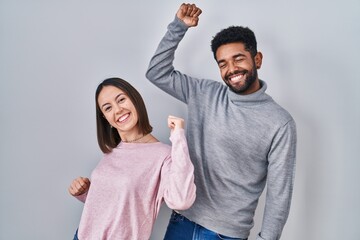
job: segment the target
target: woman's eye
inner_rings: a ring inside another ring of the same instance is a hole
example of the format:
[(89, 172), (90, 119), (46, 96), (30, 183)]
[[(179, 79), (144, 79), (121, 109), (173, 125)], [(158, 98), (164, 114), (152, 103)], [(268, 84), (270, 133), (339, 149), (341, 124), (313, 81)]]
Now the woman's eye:
[(118, 101), (118, 103), (124, 102), (125, 100), (125, 98), (119, 98)]
[(107, 112), (111, 110), (111, 107), (108, 107), (104, 108), (104, 111)]

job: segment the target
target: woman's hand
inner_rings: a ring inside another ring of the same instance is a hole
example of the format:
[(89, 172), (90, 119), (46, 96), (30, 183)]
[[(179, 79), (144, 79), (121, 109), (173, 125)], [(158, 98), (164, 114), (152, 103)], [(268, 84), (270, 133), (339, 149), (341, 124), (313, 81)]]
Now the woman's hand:
[(79, 178), (74, 179), (71, 184), (69, 188), (68, 189), (69, 193), (73, 196), (77, 196), (81, 195), (85, 193), (89, 190), (90, 184), (90, 180), (87, 178), (81, 177), (77, 177)]
[(171, 130), (171, 132), (176, 129), (182, 128), (183, 129), (185, 125), (185, 123), (184, 119), (173, 116), (170, 115), (168, 118), (168, 126)]

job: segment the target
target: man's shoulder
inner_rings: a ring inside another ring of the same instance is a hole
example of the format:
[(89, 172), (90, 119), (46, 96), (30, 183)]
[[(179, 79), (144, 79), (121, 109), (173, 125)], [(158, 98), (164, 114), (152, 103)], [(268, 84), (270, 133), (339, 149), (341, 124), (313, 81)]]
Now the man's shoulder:
[(199, 88), (205, 90), (205, 91), (214, 90), (226, 90), (227, 88), (223, 83), (215, 80), (209, 79), (199, 79), (197, 80), (198, 82)]
[(272, 100), (270, 105), (269, 106), (266, 111), (270, 112), (269, 113), (269, 116), (275, 121), (281, 123), (279, 124), (283, 125), (290, 121), (294, 121), (293, 117), (292, 116), (289, 111), (282, 106), (274, 100)]

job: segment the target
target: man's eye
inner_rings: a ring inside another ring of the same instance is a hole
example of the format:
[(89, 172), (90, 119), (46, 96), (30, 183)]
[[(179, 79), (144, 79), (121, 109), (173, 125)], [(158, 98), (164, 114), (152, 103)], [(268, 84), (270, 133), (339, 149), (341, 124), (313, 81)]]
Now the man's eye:
[(220, 69), (221, 67), (221, 69), (226, 67), (226, 64), (219, 64), (220, 65), (218, 65)]

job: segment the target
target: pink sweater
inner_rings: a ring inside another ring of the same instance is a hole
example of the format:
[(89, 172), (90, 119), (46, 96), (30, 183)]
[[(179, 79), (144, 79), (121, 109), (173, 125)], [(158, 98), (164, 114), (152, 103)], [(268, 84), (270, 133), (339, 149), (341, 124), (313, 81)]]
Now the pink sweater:
[(154, 143), (121, 143), (110, 153), (105, 155), (91, 174), (91, 185), (88, 193), (77, 197), (81, 201), (85, 202), (78, 232), (79, 240), (146, 240), (150, 238), (153, 225), (164, 200), (169, 208), (180, 210), (188, 209), (194, 203), (196, 187), (194, 183), (193, 166), (189, 157), (188, 149), (183, 128), (174, 131), (170, 138), (173, 147), (160, 142)]

